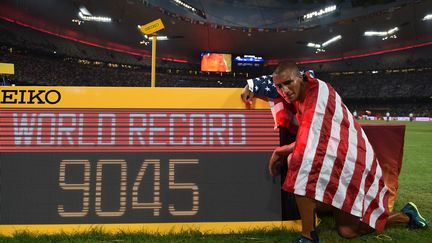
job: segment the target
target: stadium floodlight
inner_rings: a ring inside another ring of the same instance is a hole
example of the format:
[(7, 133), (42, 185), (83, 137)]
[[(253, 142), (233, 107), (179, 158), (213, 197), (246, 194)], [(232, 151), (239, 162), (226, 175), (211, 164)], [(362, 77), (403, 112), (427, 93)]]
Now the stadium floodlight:
[(85, 15), (81, 12), (79, 12), (78, 15), (82, 20), (86, 21), (103, 22), (111, 22), (111, 18), (109, 17), (95, 16), (91, 16)]
[(424, 17), (422, 20), (424, 21), (431, 20), (432, 18), (432, 14), (428, 14), (425, 16)]
[(72, 22), (77, 24), (78, 25), (82, 25), (80, 24), (84, 23), (84, 21), (77, 19), (72, 19)]
[[(169, 40), (169, 37), (167, 36), (156, 36), (156, 40), (158, 41), (162, 41)], [(147, 41), (152, 41), (153, 38), (151, 38), (152, 36), (149, 37), (148, 35), (143, 35), (143, 36), (146, 42)]]
[(392, 35), (396, 32), (400, 30), (399, 29), (398, 27), (393, 27), (395, 28), (390, 29), (387, 31), (380, 31), (382, 32), (376, 31), (368, 31), (364, 32), (364, 35), (367, 36), (387, 36)]
[(387, 33), (388, 32), (384, 32), (370, 31), (366, 31), (365, 33), (364, 31), (364, 36), (385, 36)]
[(330, 39), (321, 44), (318, 44), (310, 42), (306, 45), (309, 47), (315, 48), (316, 50), (316, 52), (314, 53), (325, 52), (324, 46), (325, 47), (332, 43), (341, 39), (342, 39), (342, 36), (340, 35), (336, 35), (338, 36), (333, 37)]
[(322, 47), (324, 47), (328, 45), (341, 39), (343, 38), (341, 37), (343, 36), (340, 35), (336, 36), (321, 44)]
[(107, 17), (99, 16), (94, 16), (83, 6), (82, 5), (79, 9), (78, 15), (81, 20), (86, 21), (103, 22), (111, 22), (111, 18)]
[(173, 0), (175, 3), (187, 9), (193, 11), (191, 12), (196, 12), (196, 9), (190, 5), (180, 0)]
[(391, 36), (386, 36), (381, 39), (383, 40), (392, 39), (396, 39), (397, 37), (397, 35), (389, 35)]
[(173, 0), (174, 3), (199, 16), (203, 18), (206, 18), (206, 15), (204, 11), (196, 8), (192, 6), (184, 1), (180, 0)]
[(320, 17), (326, 14), (328, 14), (332, 12), (336, 11), (337, 7), (336, 5), (332, 5), (322, 9), (308, 13), (304, 15), (303, 15), (302, 19), (305, 20), (309, 20), (313, 18)]
[(319, 48), (317, 48), (315, 52), (315, 53), (324, 52), (325, 52), (325, 49)]
[[(156, 40), (159, 41), (164, 41), (169, 39), (168, 36), (156, 36)], [(152, 38), (148, 39), (151, 41), (152, 41)]]
[(87, 7), (81, 6), (79, 9), (82, 14), (88, 16), (92, 16), (92, 14), (85, 8)]
[(308, 43), (307, 46), (310, 47), (316, 48), (320, 48), (322, 46), (320, 44), (310, 43)]
[(388, 34), (389, 35), (390, 35), (398, 31), (400, 29), (398, 27), (394, 27), (394, 28), (389, 30), (388, 32), (387, 30)]
[(147, 46), (149, 43), (149, 41), (147, 40), (143, 40), (139, 42), (139, 44), (143, 44)]

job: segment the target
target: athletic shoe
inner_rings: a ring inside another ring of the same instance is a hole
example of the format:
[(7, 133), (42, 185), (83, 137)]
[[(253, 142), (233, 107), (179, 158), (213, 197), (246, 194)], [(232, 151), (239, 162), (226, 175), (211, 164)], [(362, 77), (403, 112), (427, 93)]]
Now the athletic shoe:
[(314, 230), (313, 232), (312, 230), (311, 235), (313, 239), (310, 239), (302, 235), (301, 237), (296, 240), (296, 243), (321, 243), (321, 241), (318, 235)]
[(401, 211), (406, 214), (409, 218), (409, 221), (408, 226), (411, 228), (417, 229), (420, 228), (426, 228), (428, 227), (428, 223), (425, 218), (422, 217), (417, 207), (414, 203), (410, 202), (403, 207)]

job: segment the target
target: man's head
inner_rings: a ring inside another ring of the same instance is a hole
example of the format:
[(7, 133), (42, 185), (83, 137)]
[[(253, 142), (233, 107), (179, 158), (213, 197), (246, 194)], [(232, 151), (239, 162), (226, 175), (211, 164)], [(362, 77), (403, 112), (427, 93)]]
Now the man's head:
[(297, 100), (303, 101), (305, 94), (305, 84), (303, 80), (303, 77), (300, 72), (296, 64), (291, 62), (281, 62), (273, 73), (273, 80), (276, 87), (280, 95), (286, 100), (290, 102), (293, 102)]

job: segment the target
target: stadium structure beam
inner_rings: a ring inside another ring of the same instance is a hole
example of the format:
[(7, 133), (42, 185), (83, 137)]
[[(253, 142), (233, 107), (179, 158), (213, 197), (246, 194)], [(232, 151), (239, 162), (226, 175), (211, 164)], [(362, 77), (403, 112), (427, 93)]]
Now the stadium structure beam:
[(152, 39), (152, 54), (151, 75), (151, 87), (153, 88), (155, 87), (156, 79), (156, 57), (157, 37), (156, 33), (159, 31), (164, 29), (164, 27), (163, 23), (161, 19), (156, 19), (158, 20), (153, 21), (142, 26), (137, 26), (144, 35), (150, 35)]
[(156, 53), (157, 41), (157, 37), (155, 33), (151, 38), (152, 38), (152, 56), (151, 73), (151, 87), (153, 88), (155, 87), (156, 79)]

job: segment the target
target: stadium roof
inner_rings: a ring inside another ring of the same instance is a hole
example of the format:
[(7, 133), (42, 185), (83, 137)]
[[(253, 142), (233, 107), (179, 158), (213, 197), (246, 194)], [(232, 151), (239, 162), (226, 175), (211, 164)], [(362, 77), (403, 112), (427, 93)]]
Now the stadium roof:
[[(338, 0), (336, 12), (310, 21), (299, 21), (299, 17), (307, 13), (321, 9), (332, 4), (325, 1), (287, 0), (209, 0), (205, 1), (195, 0), (183, 0), (205, 13), (205, 18), (175, 4), (173, 0), (162, 1), (158, 0), (106, 0), (102, 1), (80, 0), (66, 1), (44, 0), (35, 1), (29, 0), (2, 0), (0, 4), (0, 18), (4, 20), (66, 38), (114, 50), (145, 56), (150, 55), (151, 47), (139, 44), (143, 37), (136, 27), (140, 24), (144, 24), (159, 18), (163, 20), (166, 28), (160, 34), (169, 36), (171, 40), (158, 42), (158, 57), (180, 61), (198, 63), (202, 51), (225, 53), (252, 54), (264, 56), (271, 63), (287, 59), (301, 61), (329, 60), (373, 54), (382, 52), (432, 44), (432, 21), (421, 21), (425, 15), (432, 13), (432, 1), (394, 1), (384, 0), (380, 1), (356, 0), (348, 1)], [(113, 21), (109, 23), (87, 22), (79, 25), (71, 21), (77, 19), (80, 6), (85, 6), (93, 16), (110, 16)], [(397, 38), (383, 39), (363, 36), (364, 32), (369, 30), (384, 31), (398, 26)], [(308, 42), (321, 43), (340, 34), (342, 39), (326, 47), (324, 52), (315, 53), (315, 49), (307, 47)], [(370, 4), (374, 2), (382, 2), (382, 4)]]

